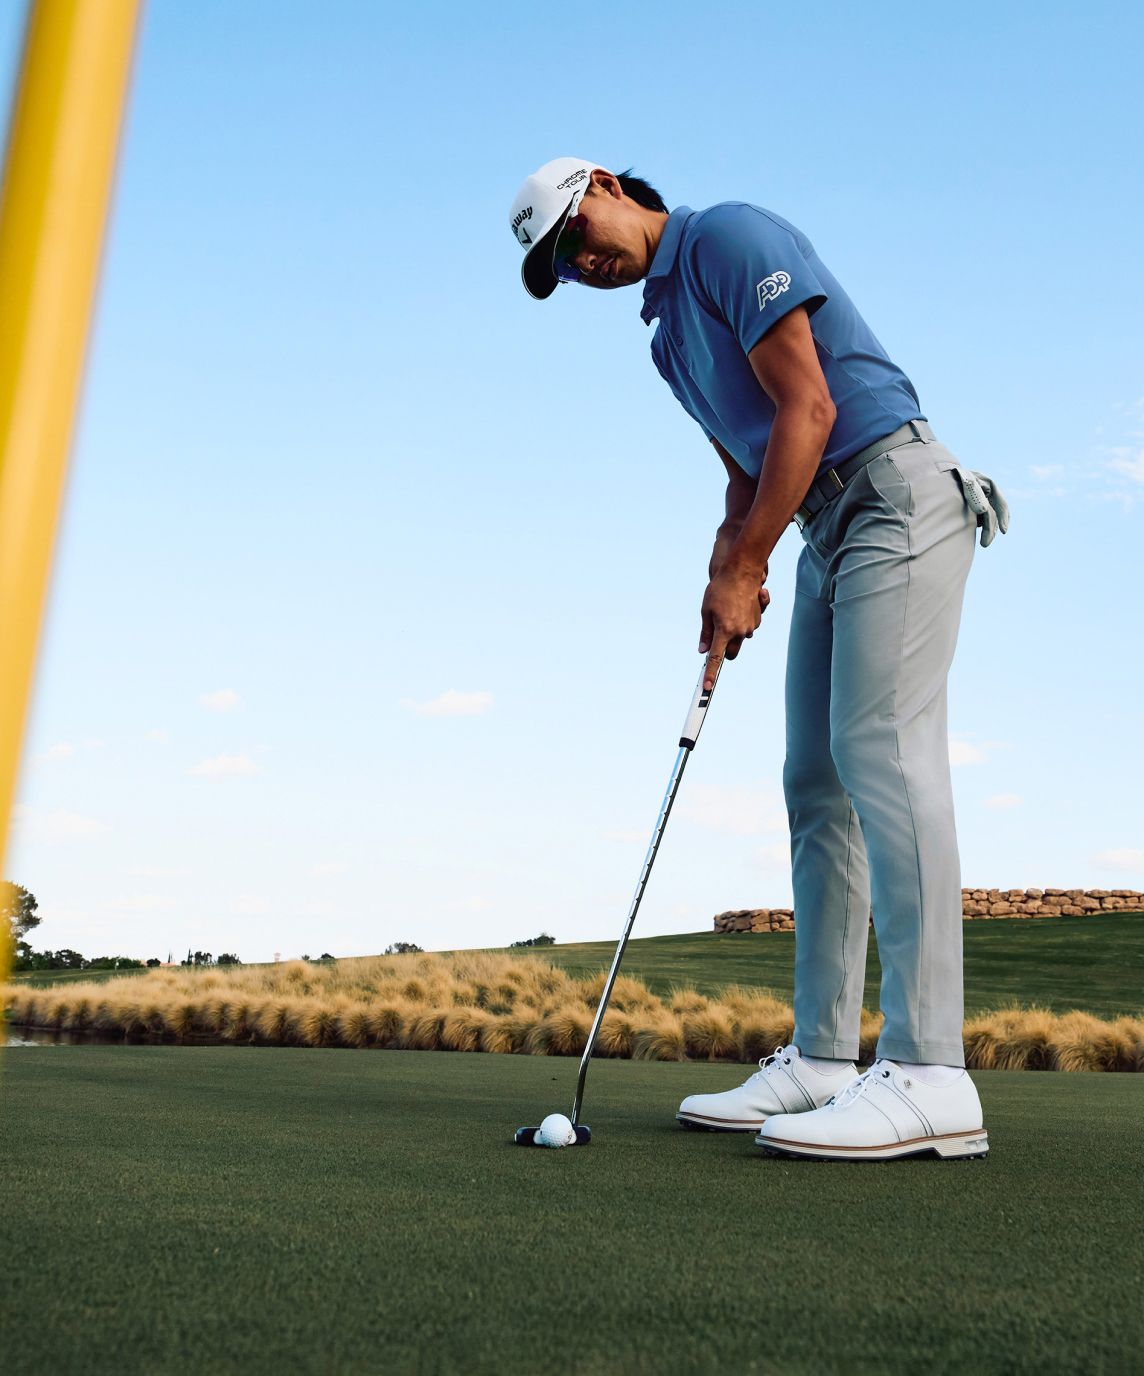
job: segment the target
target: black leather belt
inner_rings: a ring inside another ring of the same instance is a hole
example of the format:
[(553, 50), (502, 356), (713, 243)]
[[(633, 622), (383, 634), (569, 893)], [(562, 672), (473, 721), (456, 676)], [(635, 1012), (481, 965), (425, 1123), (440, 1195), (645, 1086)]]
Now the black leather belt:
[(933, 441), (936, 437), (925, 420), (912, 420), (835, 466), (818, 475), (808, 491), (804, 500), (794, 515), (793, 520), (801, 530), (842, 491), (846, 484), (865, 466), (874, 459), (898, 447), (918, 440)]

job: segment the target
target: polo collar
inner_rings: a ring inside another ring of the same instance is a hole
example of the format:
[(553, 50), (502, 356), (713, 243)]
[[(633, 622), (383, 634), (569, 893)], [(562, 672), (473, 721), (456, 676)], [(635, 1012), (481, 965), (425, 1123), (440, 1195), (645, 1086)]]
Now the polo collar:
[(680, 206), (670, 213), (664, 227), (662, 235), (646, 279), (643, 295), (644, 304), (641, 310), (641, 317), (647, 325), (659, 315), (658, 302), (665, 279), (674, 269), (683, 232), (686, 222), (693, 213), (689, 207)]

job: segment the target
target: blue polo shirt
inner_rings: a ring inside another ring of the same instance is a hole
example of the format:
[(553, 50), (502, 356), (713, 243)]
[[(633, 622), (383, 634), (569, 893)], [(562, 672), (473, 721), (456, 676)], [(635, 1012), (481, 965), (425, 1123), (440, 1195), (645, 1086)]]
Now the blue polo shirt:
[(660, 320), (652, 341), (653, 361), (679, 401), (709, 437), (717, 439), (747, 474), (759, 476), (776, 408), (754, 375), (747, 354), (779, 319), (800, 305), (807, 309), (818, 355), (837, 413), (819, 472), (843, 460), (913, 419), (924, 419), (912, 382), (896, 367), (803, 233), (769, 210), (739, 202), (725, 202), (697, 212), (683, 206), (670, 213), (644, 287), (643, 320)]

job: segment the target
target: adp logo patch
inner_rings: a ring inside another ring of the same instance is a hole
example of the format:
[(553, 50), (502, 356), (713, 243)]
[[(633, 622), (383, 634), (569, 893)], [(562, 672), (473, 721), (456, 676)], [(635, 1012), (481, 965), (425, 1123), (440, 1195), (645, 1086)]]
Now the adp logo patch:
[(758, 303), (760, 311), (764, 309), (768, 302), (775, 299), (789, 288), (791, 284), (791, 276), (783, 270), (769, 275), (757, 284)]

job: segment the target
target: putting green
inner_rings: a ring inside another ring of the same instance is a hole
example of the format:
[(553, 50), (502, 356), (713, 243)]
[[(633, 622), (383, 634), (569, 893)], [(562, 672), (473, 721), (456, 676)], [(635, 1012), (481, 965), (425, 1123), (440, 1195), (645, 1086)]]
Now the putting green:
[(978, 1074), (993, 1150), (987, 1162), (838, 1165), (767, 1160), (743, 1137), (683, 1133), (671, 1117), (682, 1094), (735, 1083), (738, 1068), (703, 1064), (596, 1062), (588, 1086), (592, 1146), (558, 1153), (511, 1147), (512, 1129), (570, 1105), (576, 1062), (546, 1058), (421, 1053), (165, 1047), (31, 1047), (5, 1053), (0, 1103), (5, 1273), (0, 1309), (5, 1376), (49, 1372), (569, 1372), (1116, 1372), (1136, 1369), (1144, 1339), (1139, 1126), (1144, 1117), (1144, 1076)]

